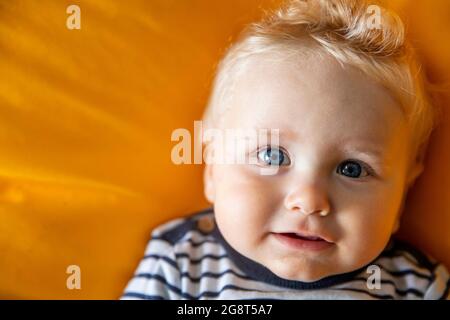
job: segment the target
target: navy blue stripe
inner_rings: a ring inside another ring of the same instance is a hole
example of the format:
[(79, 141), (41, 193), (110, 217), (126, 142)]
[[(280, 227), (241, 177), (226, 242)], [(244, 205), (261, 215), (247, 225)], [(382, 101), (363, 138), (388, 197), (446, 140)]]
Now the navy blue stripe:
[(153, 274), (149, 274), (145, 277), (148, 279), (153, 279), (165, 285), (166, 285), (167, 289), (181, 296), (186, 299), (195, 300), (199, 299), (203, 297), (216, 297), (220, 295), (223, 291), (232, 289), (235, 290), (245, 291), (252, 292), (256, 292), (267, 293), (267, 292), (254, 289), (243, 288), (233, 285), (226, 285), (221, 288), (218, 292), (208, 291), (203, 292), (196, 296), (194, 296), (188, 293), (183, 292), (177, 287), (171, 284), (169, 284), (165, 278), (159, 275)]
[[(202, 260), (207, 259), (219, 260), (225, 258), (227, 258), (227, 254), (221, 255), (219, 255), (207, 254), (197, 259), (190, 259), (190, 255), (185, 253), (178, 253), (174, 255), (177, 259), (180, 258), (187, 258), (191, 264), (199, 264)], [(143, 259), (155, 258), (158, 259), (163, 259), (167, 261), (165, 256), (154, 254), (147, 254), (149, 255), (145, 255)]]
[[(248, 276), (242, 275), (238, 273), (231, 269), (229, 269), (220, 273), (206, 272), (202, 273), (199, 277), (195, 277), (191, 276), (188, 272), (184, 272), (180, 274), (181, 279), (182, 278), (188, 278), (190, 281), (195, 283), (200, 282), (201, 279), (205, 277), (217, 279), (226, 274), (232, 274), (242, 279), (249, 280), (254, 280), (254, 279)], [(151, 278), (152, 274), (148, 273), (139, 273), (134, 276), (134, 277), (141, 278)]]
[(168, 283), (166, 279), (160, 275), (154, 274), (146, 274), (145, 278), (148, 279), (152, 279), (156, 280), (161, 283), (165, 285), (170, 291), (175, 292), (175, 293), (188, 299), (193, 299), (191, 298), (193, 297), (188, 294), (183, 294), (183, 292), (177, 287), (169, 283)]
[(215, 292), (209, 291), (203, 292), (195, 298), (198, 299), (204, 297), (206, 297), (213, 298), (218, 296), (223, 292), (227, 290), (233, 290), (251, 292), (256, 292), (268, 294), (269, 292), (253, 289), (243, 288), (238, 286), (232, 285), (226, 285), (219, 290), (221, 291)]
[(192, 299), (190, 295), (189, 294), (185, 294), (177, 287), (169, 283), (168, 283), (166, 279), (160, 275), (154, 274), (149, 274), (145, 277), (148, 279), (154, 279), (161, 283), (163, 283), (170, 291), (175, 292), (175, 293), (188, 299)]
[(337, 290), (342, 290), (356, 292), (363, 293), (375, 298), (382, 299), (389, 299), (394, 300), (394, 297), (390, 295), (386, 294), (387, 295), (379, 295), (371, 293), (361, 289), (345, 288), (341, 288)]
[[(395, 291), (398, 295), (405, 296), (410, 293), (422, 298), (424, 297), (424, 293), (414, 288), (409, 288), (405, 290), (399, 289), (396, 286), (395, 282), (394, 282), (390, 280), (383, 280), (384, 279), (380, 280), (381, 285), (382, 284), (389, 284), (393, 286)], [(350, 282), (357, 281), (362, 281), (367, 282), (367, 279), (365, 278), (356, 278)]]
[(206, 254), (196, 259), (191, 259), (190, 255), (187, 253), (176, 253), (175, 256), (177, 259), (180, 258), (185, 258), (189, 259), (190, 263), (195, 264), (197, 264), (201, 262), (202, 260), (207, 259), (219, 260), (225, 258), (229, 257), (228, 256), (227, 254), (218, 255), (210, 254)]
[(382, 270), (391, 275), (395, 277), (400, 277), (412, 274), (420, 278), (422, 278), (430, 281), (432, 278), (432, 276), (423, 274), (411, 269), (405, 270), (394, 271), (386, 269), (385, 267), (380, 264), (377, 265), (380, 266)]
[[(206, 243), (211, 243), (219, 245), (219, 243), (213, 239), (209, 240), (208, 239), (200, 242), (195, 242), (191, 239), (188, 239), (187, 242), (190, 242), (193, 247), (197, 247), (202, 245)], [(181, 242), (180, 244), (182, 244)]]
[(192, 282), (199, 282), (203, 277), (216, 278), (216, 279), (226, 274), (232, 274), (239, 278), (247, 280), (252, 280), (252, 281), (256, 280), (251, 277), (244, 275), (242, 275), (238, 273), (231, 269), (229, 269), (220, 273), (206, 272), (202, 273), (199, 277), (193, 277), (188, 274), (190, 273), (185, 272), (181, 274), (181, 277), (185, 277), (189, 278)]
[(177, 263), (173, 260), (165, 256), (152, 254), (144, 257), (144, 259), (148, 259), (152, 258), (156, 259), (160, 259), (167, 262), (168, 263), (172, 266), (177, 270), (179, 271), (179, 267)]
[(153, 235), (151, 239), (164, 240), (172, 245), (174, 245), (179, 241), (189, 232), (195, 232), (199, 234), (204, 237), (208, 236), (210, 233), (206, 232), (196, 229), (197, 225), (196, 221), (192, 220), (187, 220), (183, 222), (169, 230), (166, 231), (158, 235)]
[(126, 297), (143, 299), (148, 300), (165, 300), (165, 298), (161, 296), (157, 295), (148, 295), (135, 292), (126, 292), (122, 297), (122, 298)]

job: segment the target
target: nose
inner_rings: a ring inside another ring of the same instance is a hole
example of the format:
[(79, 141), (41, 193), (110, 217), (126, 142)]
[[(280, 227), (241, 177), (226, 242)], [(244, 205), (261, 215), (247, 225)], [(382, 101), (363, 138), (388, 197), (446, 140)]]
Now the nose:
[(317, 214), (321, 216), (327, 216), (330, 211), (330, 206), (328, 196), (326, 191), (323, 186), (320, 186), (316, 183), (311, 183), (307, 184), (303, 183), (304, 184), (296, 184), (290, 191), (285, 198), (284, 205), (289, 211), (301, 213), (305, 215)]

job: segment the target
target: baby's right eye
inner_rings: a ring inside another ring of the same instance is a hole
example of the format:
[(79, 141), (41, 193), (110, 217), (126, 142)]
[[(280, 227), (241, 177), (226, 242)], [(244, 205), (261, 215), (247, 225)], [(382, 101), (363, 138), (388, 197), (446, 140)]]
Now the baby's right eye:
[(284, 165), (286, 166), (291, 164), (291, 162), (288, 156), (285, 151), (284, 151), (280, 148), (268, 146), (263, 149), (259, 150), (257, 153), (257, 157), (260, 163), (265, 166), (279, 166)]

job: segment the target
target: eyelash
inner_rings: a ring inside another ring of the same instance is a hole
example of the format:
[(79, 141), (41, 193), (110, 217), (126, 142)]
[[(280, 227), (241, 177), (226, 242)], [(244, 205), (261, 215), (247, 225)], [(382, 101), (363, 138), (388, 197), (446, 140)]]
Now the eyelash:
[(352, 159), (347, 159), (338, 164), (340, 165), (345, 162), (354, 162), (359, 164), (363, 169), (367, 171), (367, 176), (359, 178), (356, 178), (353, 180), (366, 178), (369, 176), (376, 176), (376, 174), (373, 168), (364, 162), (360, 160)]
[[(373, 176), (373, 177), (377, 176), (375, 171), (371, 166), (364, 162), (360, 160), (349, 158), (351, 159), (346, 159), (339, 164), (336, 170), (337, 172), (337, 170), (342, 163), (349, 162), (353, 162), (357, 163), (367, 172), (367, 176), (362, 177), (358, 178), (351, 178), (349, 179), (356, 180), (361, 180), (368, 177), (369, 176)], [(292, 165), (292, 162), (285, 148), (278, 146), (267, 145), (257, 149), (255, 152), (256, 156), (262, 151), (270, 148), (273, 149), (278, 149), (282, 151), (289, 159)]]

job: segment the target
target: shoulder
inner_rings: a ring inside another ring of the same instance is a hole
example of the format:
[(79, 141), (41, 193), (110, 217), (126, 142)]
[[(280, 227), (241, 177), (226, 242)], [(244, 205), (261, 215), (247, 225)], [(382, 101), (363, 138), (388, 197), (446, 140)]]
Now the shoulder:
[(163, 259), (171, 258), (173, 266), (179, 269), (184, 269), (193, 265), (197, 266), (203, 263), (203, 259), (214, 260), (219, 260), (226, 257), (226, 251), (213, 235), (216, 228), (214, 213), (212, 208), (208, 208), (204, 210), (190, 214), (186, 217), (169, 221), (155, 228), (148, 243), (144, 258)]
[(190, 214), (185, 217), (172, 220), (165, 223), (159, 226), (153, 230), (150, 241), (155, 240), (164, 241), (173, 246), (174, 246), (185, 241), (196, 239), (200, 240), (208, 237), (214, 228), (215, 226), (214, 214), (212, 208), (209, 208)]
[(447, 299), (449, 292), (449, 274), (444, 265), (438, 262), (432, 257), (419, 250), (413, 246), (403, 241), (394, 238), (375, 261), (374, 264), (380, 267), (382, 274), (382, 283), (392, 286), (393, 296), (399, 298), (408, 299), (412, 298), (419, 299)]
[(191, 299), (197, 297), (190, 292), (194, 289), (187, 281), (193, 279), (197, 281), (196, 277), (202, 277), (192, 272), (200, 272), (204, 269), (202, 261), (207, 257), (216, 258), (215, 253), (220, 253), (220, 247), (210, 234), (215, 225), (213, 210), (209, 208), (204, 210), (190, 214), (185, 217), (171, 220), (159, 226), (153, 230), (144, 255), (136, 270), (134, 275), (126, 287), (123, 298), (162, 299), (175, 299), (186, 298)]
[(218, 267), (219, 264), (223, 264), (228, 260), (226, 250), (214, 235), (216, 227), (214, 213), (212, 207), (207, 209), (193, 213), (184, 218), (170, 221), (160, 226), (154, 230), (146, 251), (146, 257), (152, 257), (159, 258), (163, 255), (166, 256), (170, 255), (179, 270), (184, 270), (186, 271), (195, 267), (196, 270)]

